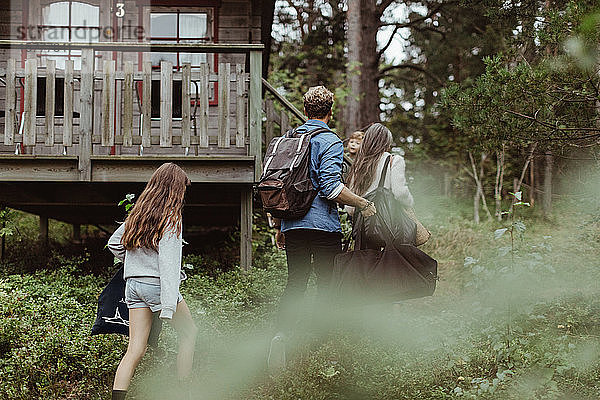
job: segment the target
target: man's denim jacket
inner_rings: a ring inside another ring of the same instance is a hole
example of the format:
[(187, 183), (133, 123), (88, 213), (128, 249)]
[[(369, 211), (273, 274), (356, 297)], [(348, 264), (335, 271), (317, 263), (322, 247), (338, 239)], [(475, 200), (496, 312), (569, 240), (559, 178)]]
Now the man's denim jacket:
[[(303, 218), (292, 220), (282, 220), (281, 225), (282, 232), (294, 229), (311, 229), (332, 232), (341, 232), (338, 210), (334, 200), (341, 192), (344, 187), (342, 180), (343, 144), (339, 137), (334, 132), (325, 132), (317, 135), (311, 139), (311, 151), (310, 176), (314, 187), (318, 189), (318, 193), (314, 200), (308, 213)], [(302, 133), (323, 127), (328, 128), (327, 124), (321, 121), (311, 119), (297, 129), (297, 133)]]

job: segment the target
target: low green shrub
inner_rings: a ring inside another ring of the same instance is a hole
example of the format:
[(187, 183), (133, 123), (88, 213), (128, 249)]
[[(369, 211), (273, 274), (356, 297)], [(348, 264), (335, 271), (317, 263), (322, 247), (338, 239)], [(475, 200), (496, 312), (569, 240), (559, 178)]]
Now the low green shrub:
[(42, 271), (29, 275), (9, 275), (0, 280), (0, 399), (98, 399), (105, 398), (111, 385), (113, 375), (126, 342), (124, 338), (114, 335), (91, 337), (90, 332), (95, 317), (97, 297), (105, 282), (94, 276), (88, 275), (81, 276), (77, 269), (79, 263), (75, 262), (54, 271)]
[[(271, 377), (266, 371), (266, 359), (275, 315), (286, 279), (285, 253), (271, 248), (265, 238), (262, 251), (255, 255), (253, 270), (246, 272), (234, 264), (223, 265), (204, 255), (186, 255), (189, 279), (180, 288), (199, 328), (197, 354), (190, 386), (195, 398), (220, 399), (457, 399), (600, 399), (600, 302), (597, 298), (598, 271), (595, 260), (600, 251), (600, 243), (579, 238), (592, 237), (597, 224), (578, 226), (575, 235), (569, 219), (558, 223), (527, 222), (527, 239), (517, 241), (514, 256), (507, 252), (508, 236), (494, 237), (494, 231), (503, 225), (492, 222), (477, 225), (454, 215), (431, 217), (425, 212), (422, 217), (435, 235), (423, 249), (440, 261), (439, 289), (433, 297), (356, 310), (320, 337), (303, 328), (308, 318), (303, 315), (298, 334), (290, 342), (288, 369)], [(114, 373), (128, 341), (119, 335), (89, 336), (95, 315), (97, 298), (107, 278), (80, 273), (85, 256), (77, 258), (56, 257), (57, 269), (18, 275), (0, 275), (0, 399), (108, 399)], [(130, 392), (133, 397), (147, 399), (178, 398), (175, 370), (176, 334), (166, 323), (159, 344), (166, 352), (165, 356), (146, 355), (135, 375)], [(503, 282), (507, 265), (518, 271), (519, 282), (506, 286)]]

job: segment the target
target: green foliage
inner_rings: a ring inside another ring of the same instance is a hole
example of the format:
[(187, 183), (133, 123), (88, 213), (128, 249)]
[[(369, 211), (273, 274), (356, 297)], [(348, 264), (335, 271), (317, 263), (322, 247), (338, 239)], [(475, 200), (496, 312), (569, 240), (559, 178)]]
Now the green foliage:
[(130, 193), (126, 195), (124, 199), (121, 200), (118, 204), (119, 207), (124, 206), (125, 212), (129, 213), (132, 208), (135, 204), (133, 200), (135, 198), (135, 194)]
[(3, 226), (0, 230), (0, 236), (6, 239), (6, 236), (10, 236), (14, 234), (16, 230), (15, 211), (7, 207), (2, 207), (0, 210), (0, 224)]
[[(343, 2), (329, 1), (306, 2), (295, 0), (288, 0), (277, 4), (275, 12), (275, 25), (270, 60), (269, 82), (300, 110), (303, 108), (302, 96), (311, 86), (324, 85), (335, 94), (334, 117), (329, 126), (339, 129), (343, 125), (342, 110), (349, 92), (346, 76), (345, 6)], [(276, 102), (276, 111), (281, 111)]]
[[(406, 147), (408, 161), (413, 163), (415, 168), (426, 168), (439, 177), (451, 180), (454, 195), (471, 195), (473, 183), (464, 173), (463, 165), (470, 167), (466, 152), (493, 154), (504, 146), (506, 151), (504, 176), (507, 182), (519, 177), (527, 155), (523, 149), (534, 142), (538, 143), (535, 156), (547, 150), (566, 158), (554, 160), (560, 169), (572, 169), (574, 163), (565, 160), (588, 157), (587, 152), (576, 146), (593, 143), (597, 135), (598, 50), (598, 2), (587, 0), (555, 1), (530, 0), (519, 2), (495, 0), (466, 1), (444, 4), (434, 16), (426, 21), (426, 29), (412, 28), (409, 35), (403, 35), (405, 51), (404, 67), (393, 69), (385, 79), (382, 101), (386, 119), (398, 143)], [(484, 165), (484, 190), (494, 186), (495, 173), (493, 165)], [(539, 184), (546, 174), (539, 169), (534, 180)], [(465, 183), (469, 183), (470, 190), (465, 190)], [(410, 11), (412, 2), (406, 3)]]
[(511, 65), (505, 57), (498, 56), (486, 60), (486, 70), (469, 88), (454, 84), (444, 91), (441, 105), (453, 116), (453, 123), (471, 142), (470, 149), (475, 146), (488, 151), (498, 149), (503, 144), (519, 147), (535, 142), (541, 142), (551, 145), (562, 140), (565, 143), (584, 139), (588, 137), (586, 130), (591, 128), (596, 114), (594, 88), (598, 79), (587, 75), (566, 62), (557, 67), (546, 63), (533, 66), (526, 62)]
[[(485, 70), (484, 59), (507, 49), (506, 37), (510, 35), (515, 18), (496, 19), (488, 15), (489, 7), (479, 1), (463, 1), (459, 2), (447, 2), (432, 18), (427, 20), (425, 27), (415, 27), (410, 30), (410, 35), (403, 35), (405, 46), (405, 59), (401, 63), (409, 67), (392, 70), (384, 79), (383, 99), (386, 120), (398, 143), (405, 143), (408, 147), (407, 157), (438, 164), (447, 170), (447, 166), (454, 166), (461, 162), (465, 152), (465, 148), (471, 145), (470, 140), (452, 126), (452, 114), (438, 105), (443, 88), (452, 83), (468, 85)], [(419, 139), (419, 143), (410, 143), (405, 140), (411, 136)]]
[[(61, 257), (74, 254), (89, 253), (89, 249), (79, 245), (71, 244), (72, 228), (69, 224), (49, 219), (49, 236), (47, 245), (39, 240), (39, 217), (35, 215), (8, 208), (2, 210), (6, 230), (11, 232), (5, 236), (5, 254), (0, 266), (0, 274), (21, 273), (27, 273), (46, 268), (59, 266), (61, 262)], [(98, 230), (93, 227), (85, 226), (83, 232), (93, 237)], [(88, 271), (92, 269), (90, 263), (86, 263), (83, 270)], [(94, 253), (94, 261), (101, 260)], [(93, 261), (89, 257), (87, 261)]]
[(0, 279), (0, 377), (0, 399), (23, 399), (42, 398), (46, 399), (83, 398), (99, 398), (108, 394), (114, 371), (119, 361), (125, 342), (121, 337), (116, 335), (93, 337), (88, 336), (95, 317), (96, 301), (103, 282), (91, 275), (79, 276), (80, 261), (66, 261), (61, 269), (53, 271), (41, 271), (31, 275), (12, 275)]
[[(353, 310), (351, 318), (322, 338), (300, 335), (297, 346), (290, 348), (289, 368), (271, 377), (263, 372), (272, 323), (286, 279), (284, 252), (264, 249), (254, 260), (255, 269), (248, 272), (198, 256), (187, 256), (184, 263), (193, 265), (189, 279), (180, 287), (200, 331), (193, 375), (193, 393), (212, 399), (452, 399), (541, 399), (572, 398), (575, 392), (582, 398), (598, 398), (598, 373), (600, 365), (600, 308), (595, 281), (599, 277), (595, 260), (600, 252), (600, 242), (581, 238), (596, 231), (598, 224), (576, 225), (582, 215), (563, 212), (560, 222), (552, 224), (528, 219), (517, 204), (519, 218), (527, 228), (527, 240), (515, 241), (513, 259), (508, 231), (510, 226), (490, 222), (475, 226), (467, 217), (466, 207), (450, 199), (438, 199), (439, 211), (419, 214), (434, 235), (422, 249), (439, 260), (441, 281), (433, 298), (417, 299), (396, 306), (386, 305)], [(60, 260), (61, 269), (0, 277), (0, 399), (24, 399), (107, 398), (116, 366), (126, 347), (126, 340), (118, 335), (88, 336), (95, 314), (96, 300), (105, 280), (78, 272), (86, 258)], [(130, 391), (132, 396), (149, 400), (165, 398), (167, 393), (176, 398), (175, 353), (177, 347), (175, 331), (166, 324), (159, 345), (167, 351), (158, 363), (155, 354), (146, 355), (138, 369)], [(494, 240), (495, 229), (507, 229)], [(506, 328), (510, 300), (510, 333)], [(514, 194), (516, 204), (520, 194)]]

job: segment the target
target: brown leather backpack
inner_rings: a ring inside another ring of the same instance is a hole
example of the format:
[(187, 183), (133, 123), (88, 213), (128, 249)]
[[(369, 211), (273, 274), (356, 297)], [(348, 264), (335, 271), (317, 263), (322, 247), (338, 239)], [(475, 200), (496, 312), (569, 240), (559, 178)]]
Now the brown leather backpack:
[(257, 187), (263, 209), (274, 217), (284, 219), (297, 219), (303, 217), (309, 210), (318, 191), (313, 185), (310, 176), (310, 139), (323, 132), (331, 132), (324, 127), (300, 134), (296, 134), (296, 129), (288, 131), (284, 136), (272, 138), (265, 155), (262, 175)]

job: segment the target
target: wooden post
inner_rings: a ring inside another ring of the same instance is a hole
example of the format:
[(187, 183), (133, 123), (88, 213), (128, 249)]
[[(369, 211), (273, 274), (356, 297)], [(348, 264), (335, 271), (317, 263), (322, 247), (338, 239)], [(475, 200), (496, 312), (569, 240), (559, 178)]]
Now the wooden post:
[(91, 181), (91, 163), (90, 159), (92, 150), (93, 110), (94, 78), (94, 49), (84, 49), (82, 52), (81, 69), (80, 106), (80, 124), (79, 147), (79, 161), (78, 166), (79, 168), (80, 180), (85, 181)]
[(182, 69), (182, 133), (181, 146), (184, 148), (189, 148), (191, 143), (191, 112), (190, 108), (191, 98), (190, 94), (191, 88), (191, 64), (185, 63)]
[(173, 74), (173, 66), (172, 62), (166, 61), (161, 61), (160, 106), (160, 147), (172, 147), (172, 96)]
[(289, 119), (288, 114), (284, 111), (286, 110), (282, 110), (280, 116), (280, 122), (281, 136), (285, 135), (286, 131), (288, 130), (289, 124)]
[(72, 239), (75, 243), (80, 243), (81, 241), (81, 228), (80, 224), (73, 224), (72, 226), (73, 230), (73, 234)]
[(219, 131), (218, 140), (218, 148), (230, 148), (230, 107), (229, 103), (230, 95), (230, 63), (219, 63), (218, 84), (218, 90), (219, 94), (218, 101), (218, 127)]
[(106, 147), (114, 145), (114, 126), (115, 104), (115, 60), (105, 60), (103, 66), (102, 98), (102, 131), (101, 144)]
[(36, 122), (37, 100), (37, 59), (34, 58), (25, 60), (25, 77), (24, 100), (24, 112), (23, 117), (24, 121), (23, 138), (23, 145), (28, 146), (35, 146), (36, 142)]
[(241, 64), (236, 64), (236, 84), (237, 82), (236, 93), (236, 147), (244, 147), (245, 145), (246, 114), (245, 99), (245, 87), (244, 66)]
[(199, 101), (200, 101), (198, 118), (199, 118), (200, 146), (202, 148), (206, 148), (209, 146), (208, 131), (209, 109), (209, 73), (208, 64), (200, 64), (199, 95)]
[(152, 66), (151, 61), (145, 61), (143, 64), (143, 82), (142, 111), (142, 147), (151, 147), (151, 94), (152, 78), (151, 80)]
[(252, 266), (252, 220), (253, 216), (252, 195), (252, 187), (247, 188), (243, 188), (241, 192), (241, 203), (240, 226), (240, 266), (244, 271), (248, 271)]
[(63, 139), (63, 146), (72, 146), (73, 128), (73, 107), (74, 85), (74, 78), (73, 74), (74, 68), (74, 60), (66, 60), (65, 65), (64, 95)]
[(265, 102), (266, 124), (265, 133), (265, 139), (267, 146), (268, 146), (274, 136), (274, 107), (272, 99), (266, 99)]
[(48, 243), (49, 221), (48, 217), (40, 215), (39, 218), (39, 226), (40, 230), (39, 237), (40, 241), (45, 245), (49, 244)]
[(249, 135), (250, 139), (249, 154), (255, 157), (255, 181), (259, 180), (262, 173), (262, 114), (261, 110), (262, 98), (262, 81), (261, 77), (262, 71), (262, 51), (250, 51), (250, 76), (249, 99)]
[(123, 146), (130, 147), (133, 145), (133, 89), (134, 85), (133, 72), (133, 62), (127, 60), (124, 65), (124, 72), (125, 74), (123, 88), (123, 128)]
[(55, 60), (47, 60), (46, 65), (46, 82), (45, 105), (45, 123), (46, 135), (45, 146), (53, 146), (55, 138), (55, 127), (54, 123), (55, 111), (55, 88), (56, 66)]
[(13, 58), (7, 60), (6, 81), (5, 119), (5, 128), (4, 145), (14, 145), (14, 138), (16, 127), (16, 85), (15, 81), (16, 73), (16, 60)]
[[(0, 261), (4, 261), (6, 252), (6, 235), (4, 234), (0, 236)], [(3, 221), (2, 225), (2, 229), (6, 227), (6, 221)]]

